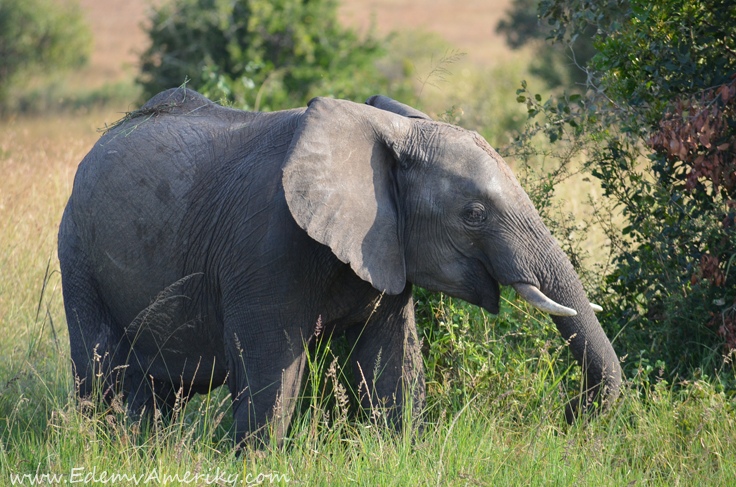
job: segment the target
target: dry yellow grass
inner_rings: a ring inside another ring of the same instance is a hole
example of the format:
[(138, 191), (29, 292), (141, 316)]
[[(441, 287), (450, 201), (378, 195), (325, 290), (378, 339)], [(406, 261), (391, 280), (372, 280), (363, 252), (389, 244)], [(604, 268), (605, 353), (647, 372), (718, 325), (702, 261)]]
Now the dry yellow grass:
[[(96, 128), (104, 118), (109, 120), (112, 114), (96, 112), (88, 115), (22, 118), (0, 121), (0, 239), (0, 329), (2, 333), (1, 348), (10, 347), (14, 348), (29, 341), (20, 339), (29, 333), (38, 333), (37, 325), (44, 320), (47, 306), (56, 326), (55, 331), (62, 335), (66, 333), (63, 316), (60, 283), (58, 271), (49, 280), (39, 321), (35, 318), (48, 260), (51, 270), (59, 269), (56, 252), (58, 225), (72, 186), (73, 178), (78, 164), (97, 139)], [(2, 354), (7, 360), (17, 354), (6, 349)], [(51, 332), (47, 324), (46, 332)]]

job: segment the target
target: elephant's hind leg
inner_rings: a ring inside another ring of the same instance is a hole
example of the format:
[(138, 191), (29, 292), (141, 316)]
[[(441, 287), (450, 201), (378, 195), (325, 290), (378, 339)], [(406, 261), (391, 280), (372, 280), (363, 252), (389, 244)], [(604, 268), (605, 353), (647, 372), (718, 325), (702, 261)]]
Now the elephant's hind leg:
[(134, 367), (126, 372), (124, 388), (128, 396), (128, 409), (133, 418), (150, 417), (156, 415), (156, 410), (166, 421), (170, 418), (177, 402), (183, 406), (189, 399), (189, 395), (182, 386), (178, 391), (172, 382), (154, 379), (138, 367)]
[(61, 268), (64, 303), (69, 333), (71, 355), (76, 386), (81, 397), (98, 394), (108, 400), (112, 398), (119, 381), (123, 377), (125, 360), (129, 348), (123, 338), (122, 330), (115, 321), (100, 298), (93, 279), (87, 271), (85, 263), (82, 259), (69, 259), (61, 258)]

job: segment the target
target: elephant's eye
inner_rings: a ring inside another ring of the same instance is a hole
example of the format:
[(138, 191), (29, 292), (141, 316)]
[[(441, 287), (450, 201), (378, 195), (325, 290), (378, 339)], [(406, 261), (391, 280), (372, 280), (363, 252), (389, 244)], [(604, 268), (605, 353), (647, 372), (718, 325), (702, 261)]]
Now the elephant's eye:
[(473, 203), (466, 206), (463, 211), (462, 217), (465, 222), (470, 225), (478, 225), (484, 222), (486, 218), (486, 211), (483, 205), (479, 203)]

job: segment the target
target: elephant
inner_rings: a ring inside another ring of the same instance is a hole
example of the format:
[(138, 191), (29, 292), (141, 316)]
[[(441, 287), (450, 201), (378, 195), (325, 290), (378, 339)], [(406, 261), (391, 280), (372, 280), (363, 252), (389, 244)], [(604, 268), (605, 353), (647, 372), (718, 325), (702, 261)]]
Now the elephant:
[[(186, 398), (226, 383), (231, 393), (236, 441), (284, 441), (299, 393), (308, 350), (318, 331), (347, 337), (362, 407), (380, 409), (395, 429), (407, 424), (406, 413), (418, 419), (425, 404), (424, 370), (415, 322), (412, 290), (414, 285), (467, 301), (497, 315), (499, 311), (500, 286), (513, 286), (524, 299), (550, 315), (584, 371), (585, 389), (608, 405), (619, 395), (621, 371), (616, 353), (596, 317), (577, 274), (504, 160), (478, 133), (432, 119), (420, 111), (379, 94), (362, 103), (317, 96), (303, 108), (266, 113), (243, 111), (218, 105), (191, 89), (178, 88), (159, 93), (103, 136), (81, 162), (59, 227), (58, 248), (73, 370), (80, 397), (99, 391), (106, 397), (120, 393), (134, 414), (172, 406), (175, 395)], [(571, 422), (586, 405), (573, 400), (566, 408)]]

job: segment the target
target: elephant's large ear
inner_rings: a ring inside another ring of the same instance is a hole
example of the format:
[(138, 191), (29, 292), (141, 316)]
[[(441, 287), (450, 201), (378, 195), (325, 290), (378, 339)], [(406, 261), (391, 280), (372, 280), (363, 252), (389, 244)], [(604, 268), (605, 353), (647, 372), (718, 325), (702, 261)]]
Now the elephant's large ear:
[(283, 166), (283, 184), (287, 203), (294, 219), (315, 240), (330, 247), (333, 253), (344, 263), (349, 263), (358, 276), (372, 284), (376, 289), (397, 295), (407, 286), (404, 254), (399, 223), (402, 219), (398, 213), (396, 187), (394, 176), (401, 144), (407, 137), (412, 122), (400, 116), (368, 106), (346, 101), (315, 97), (311, 102), (297, 129)]
[(373, 106), (380, 109), (398, 114), (408, 118), (415, 118), (428, 120), (432, 120), (429, 116), (418, 110), (383, 95), (373, 95), (366, 100), (365, 104)]

